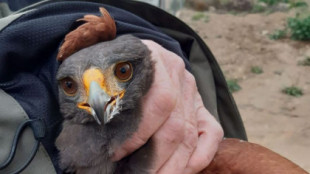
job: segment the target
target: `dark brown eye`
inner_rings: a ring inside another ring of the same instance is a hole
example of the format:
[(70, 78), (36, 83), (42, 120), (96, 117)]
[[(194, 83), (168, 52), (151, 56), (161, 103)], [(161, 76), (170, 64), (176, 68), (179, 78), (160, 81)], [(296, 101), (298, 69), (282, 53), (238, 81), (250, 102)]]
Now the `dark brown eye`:
[(115, 68), (115, 75), (119, 80), (124, 81), (128, 81), (132, 76), (132, 65), (130, 63), (126, 62), (120, 62), (122, 63), (118, 63)]
[(74, 95), (77, 91), (78, 87), (77, 88), (77, 83), (71, 78), (70, 77), (66, 77), (66, 78), (60, 80), (60, 84), (66, 94), (70, 96)]

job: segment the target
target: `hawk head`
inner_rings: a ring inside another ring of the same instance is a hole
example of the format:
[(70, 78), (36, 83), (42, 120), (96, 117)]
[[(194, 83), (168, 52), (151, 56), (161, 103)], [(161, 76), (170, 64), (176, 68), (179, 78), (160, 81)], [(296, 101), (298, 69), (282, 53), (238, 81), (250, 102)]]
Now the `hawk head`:
[(65, 119), (70, 119), (72, 122), (84, 124), (91, 122), (95, 122), (103, 126), (112, 121), (115, 116), (116, 118), (124, 112), (129, 112), (136, 109), (141, 98), (145, 94), (151, 83), (153, 70), (152, 63), (149, 57), (150, 53), (146, 46), (138, 39), (129, 35), (125, 35), (111, 41), (99, 43), (93, 46), (84, 49), (76, 53), (69, 57), (61, 64), (57, 74), (57, 79), (59, 83), (59, 95), (61, 111)]
[(120, 144), (130, 136), (138, 127), (141, 117), (141, 100), (143, 96), (149, 89), (153, 79), (153, 63), (150, 58), (150, 52), (146, 46), (137, 38), (130, 35), (123, 35), (111, 41), (103, 42), (94, 45), (83, 49), (75, 53), (64, 60), (60, 66), (57, 74), (57, 78), (59, 86), (59, 100), (60, 110), (64, 118), (63, 129), (56, 141), (56, 146), (60, 150), (61, 164), (62, 168), (74, 168), (77, 166), (90, 166), (105, 162), (113, 152), (111, 146)]
[(147, 48), (139, 39), (129, 35), (123, 35), (111, 41), (99, 43), (90, 47), (83, 49), (64, 60), (60, 66), (57, 75), (57, 79), (59, 83), (59, 94), (60, 108), (64, 118), (71, 121), (72, 123), (81, 124), (95, 123), (103, 127), (114, 121), (125, 121), (130, 118), (123, 116), (133, 112), (137, 113), (136, 109), (140, 110), (140, 102), (141, 98), (148, 90), (152, 81), (153, 66), (149, 57), (151, 53)]

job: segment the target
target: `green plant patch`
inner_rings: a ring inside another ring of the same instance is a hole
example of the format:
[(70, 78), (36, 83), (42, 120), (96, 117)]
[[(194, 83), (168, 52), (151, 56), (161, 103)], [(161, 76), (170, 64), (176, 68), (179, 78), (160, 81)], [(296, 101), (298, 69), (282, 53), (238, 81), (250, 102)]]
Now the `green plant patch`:
[(302, 96), (303, 94), (302, 88), (301, 90), (299, 87), (293, 86), (289, 86), (291, 87), (286, 87), (281, 91), (284, 93), (291, 96), (298, 97)]
[(310, 66), (310, 57), (306, 57), (305, 59), (298, 62), (298, 65), (306, 66)]
[(284, 29), (285, 30), (276, 30), (272, 33), (267, 36), (272, 40), (276, 40), (281, 39), (285, 37), (286, 37), (287, 33), (288, 32)]
[(266, 9), (267, 8), (259, 4), (254, 4), (252, 8), (252, 12), (255, 13), (257, 13), (264, 12)]
[(262, 2), (267, 4), (267, 5), (271, 6), (275, 5), (279, 3), (289, 3), (289, 0), (260, 0), (257, 2)]
[(226, 81), (230, 92), (232, 93), (237, 91), (241, 90), (241, 88), (237, 81), (238, 80), (228, 80)]
[(289, 18), (287, 22), (288, 26), (289, 30), (290, 28), (291, 37), (292, 39), (297, 40), (307, 41), (310, 40), (310, 15), (308, 15), (308, 16), (304, 18), (300, 18), (297, 16), (293, 18)]
[(192, 16), (192, 20), (195, 21), (199, 21), (200, 20), (206, 23), (209, 22), (210, 19), (209, 16), (203, 13), (199, 12), (200, 13), (196, 13), (196, 14)]
[(251, 69), (251, 72), (255, 74), (262, 74), (263, 73), (263, 69), (261, 67), (257, 66), (253, 66)]
[(192, 20), (197, 21), (204, 18), (206, 16), (202, 13), (197, 13), (192, 16)]
[(308, 4), (307, 3), (303, 1), (299, 1), (295, 2), (296, 1), (291, 1), (290, 4), (290, 8), (297, 8), (304, 7), (308, 7)]
[(277, 7), (281, 9), (281, 6), (277, 6), (280, 4), (278, 3), (283, 3), (287, 4), (290, 9), (295, 8), (307, 8), (308, 6), (307, 2), (306, 2), (303, 0), (258, 0), (256, 4), (255, 2), (252, 8), (252, 12), (255, 13), (265, 12), (270, 13), (275, 12), (275, 10), (273, 8)]

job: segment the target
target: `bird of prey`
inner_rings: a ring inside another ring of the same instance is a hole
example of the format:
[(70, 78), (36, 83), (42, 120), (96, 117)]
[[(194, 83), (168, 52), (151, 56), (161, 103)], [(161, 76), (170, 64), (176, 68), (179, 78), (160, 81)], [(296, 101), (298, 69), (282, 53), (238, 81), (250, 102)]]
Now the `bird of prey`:
[(57, 75), (57, 79), (59, 83), (59, 96), (60, 110), (64, 117), (63, 128), (56, 141), (56, 145), (60, 152), (60, 166), (70, 172), (83, 173), (124, 173), (123, 170), (132, 173), (144, 173), (151, 158), (151, 145), (146, 146), (137, 152), (118, 163), (111, 162), (110, 157), (113, 153), (112, 146), (118, 145), (123, 142), (136, 130), (141, 119), (141, 98), (148, 90), (152, 82), (153, 76), (153, 64), (150, 58), (150, 52), (146, 46), (137, 38), (130, 35), (123, 35), (111, 41), (99, 43), (81, 50), (67, 58), (60, 66)]
[[(57, 73), (57, 78), (59, 86), (59, 103), (61, 112), (64, 118), (62, 130), (56, 141), (56, 145), (59, 150), (60, 155), (59, 159), (60, 167), (66, 171), (79, 174), (145, 174), (152, 165), (153, 151), (151, 140), (147, 142), (144, 146), (119, 162), (113, 162), (109, 159), (113, 153), (113, 148), (122, 143), (136, 131), (141, 120), (141, 98), (148, 90), (153, 80), (154, 70), (154, 64), (150, 58), (150, 50), (136, 37), (129, 35), (118, 36), (115, 40), (116, 30), (114, 21), (105, 9), (101, 8), (102, 17), (86, 15), (82, 20), (87, 22), (66, 36), (65, 41), (58, 54), (57, 59), (62, 62)], [(204, 174), (307, 174), (307, 172), (283, 157), (261, 146), (235, 139), (224, 139), (220, 144), (218, 151), (210, 165), (200, 173)]]
[(64, 42), (60, 48), (57, 56), (57, 60), (62, 62), (57, 73), (57, 77), (59, 89), (59, 98), (60, 110), (64, 118), (63, 127), (61, 132), (56, 141), (56, 145), (60, 152), (60, 165), (66, 172), (85, 173), (100, 173), (104, 174), (115, 173), (144, 173), (149, 168), (152, 156), (152, 146), (150, 142), (147, 143), (133, 154), (117, 163), (113, 163), (109, 158), (113, 154), (112, 147), (122, 144), (136, 130), (141, 119), (141, 98), (148, 90), (153, 80), (153, 63), (150, 58), (150, 52), (146, 46), (136, 37), (129, 35), (124, 35), (114, 39), (116, 36), (116, 25), (114, 20), (105, 8), (98, 8), (103, 16), (87, 15), (77, 21), (82, 21), (86, 22), (65, 36)]

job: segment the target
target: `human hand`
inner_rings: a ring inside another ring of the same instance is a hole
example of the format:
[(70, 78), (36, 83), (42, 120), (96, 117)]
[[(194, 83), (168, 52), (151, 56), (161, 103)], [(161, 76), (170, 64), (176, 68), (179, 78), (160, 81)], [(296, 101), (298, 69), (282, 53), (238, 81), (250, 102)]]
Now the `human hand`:
[(185, 68), (183, 60), (175, 54), (165, 49), (153, 41), (147, 40), (141, 41), (152, 51), (151, 56), (155, 64), (155, 70), (154, 81), (149, 91), (143, 99), (143, 117), (137, 132), (128, 140), (115, 150), (113, 160), (117, 161), (141, 147), (151, 136), (155, 149), (155, 156), (152, 167), (151, 173), (161, 173), (166, 174), (181, 173), (192, 174), (197, 173), (206, 167), (212, 160), (220, 142), (223, 136), (223, 131), (220, 125), (206, 109), (203, 104), (201, 97), (198, 92), (194, 77)]

